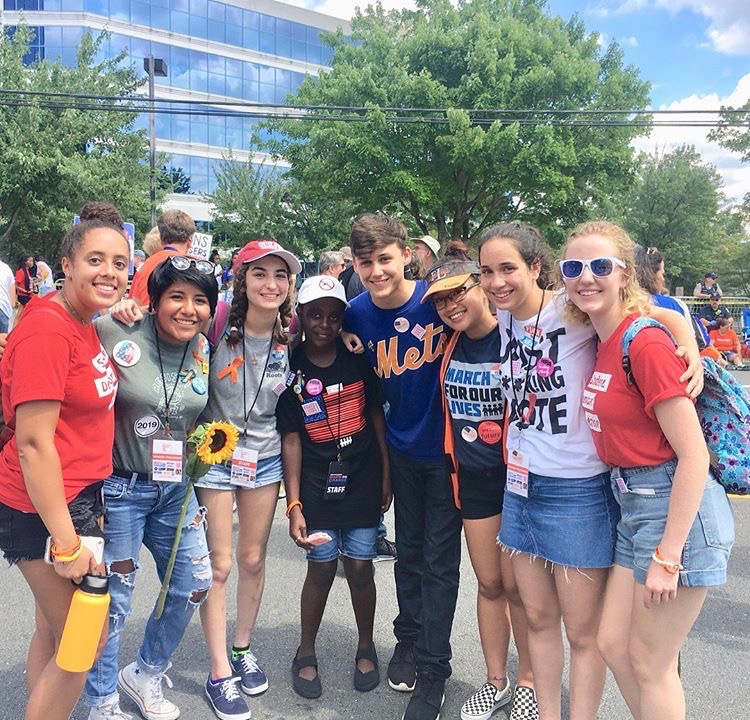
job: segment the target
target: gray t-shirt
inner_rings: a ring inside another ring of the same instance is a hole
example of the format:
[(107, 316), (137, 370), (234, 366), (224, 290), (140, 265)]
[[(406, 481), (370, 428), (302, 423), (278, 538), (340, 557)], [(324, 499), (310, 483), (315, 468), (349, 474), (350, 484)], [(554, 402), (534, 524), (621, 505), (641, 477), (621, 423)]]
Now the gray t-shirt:
[[(218, 420), (228, 420), (240, 430), (239, 445), (257, 451), (259, 459), (268, 459), (279, 455), (281, 451), (281, 441), (276, 426), (275, 411), (279, 396), (289, 383), (289, 356), (288, 347), (272, 338), (257, 338), (247, 336), (233, 349), (222, 336), (218, 341), (211, 360), (209, 401), (201, 417), (203, 421)], [(249, 413), (247, 424), (247, 436), (243, 435), (245, 413)]]
[[(113, 464), (115, 468), (132, 472), (151, 473), (151, 439), (161, 436), (166, 405), (165, 396), (169, 399), (169, 425), (174, 438), (184, 441), (188, 431), (192, 430), (207, 402), (209, 349), (207, 338), (200, 333), (187, 344), (176, 345), (160, 340), (157, 350), (155, 320), (153, 315), (146, 315), (142, 321), (131, 328), (105, 316), (96, 320), (96, 328), (103, 346), (112, 359), (118, 375), (119, 387), (115, 407), (115, 439), (113, 451)], [(158, 349), (161, 353), (161, 368)]]

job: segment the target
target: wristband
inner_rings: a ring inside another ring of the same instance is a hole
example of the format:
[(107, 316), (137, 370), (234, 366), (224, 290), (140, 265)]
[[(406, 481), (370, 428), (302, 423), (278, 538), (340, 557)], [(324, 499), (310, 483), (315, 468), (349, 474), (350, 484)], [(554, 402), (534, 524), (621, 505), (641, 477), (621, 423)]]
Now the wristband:
[(300, 500), (293, 500), (287, 505), (286, 512), (286, 517), (289, 518), (291, 512), (295, 507), (299, 506), (301, 512), (304, 506)]
[(70, 552), (64, 555), (62, 553), (58, 553), (51, 549), (52, 559), (53, 557), (54, 562), (67, 563), (75, 561), (81, 555), (83, 546), (80, 540), (77, 547), (73, 552)]
[(76, 541), (73, 545), (68, 548), (64, 549), (58, 549), (54, 542), (50, 547), (50, 554), (54, 557), (62, 557), (70, 555), (74, 553), (79, 550), (81, 545), (81, 541), (80, 536), (76, 535)]
[(661, 554), (659, 546), (658, 545), (652, 556), (652, 561), (662, 567), (668, 574), (673, 575), (677, 574), (680, 571), (685, 569), (679, 562), (673, 562), (665, 560)]

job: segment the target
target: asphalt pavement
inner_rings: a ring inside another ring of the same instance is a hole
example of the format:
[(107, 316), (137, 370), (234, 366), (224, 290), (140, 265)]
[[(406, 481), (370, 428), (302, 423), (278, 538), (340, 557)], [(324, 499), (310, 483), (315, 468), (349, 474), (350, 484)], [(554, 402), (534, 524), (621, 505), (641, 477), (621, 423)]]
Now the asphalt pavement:
[[(385, 681), (371, 693), (360, 694), (351, 687), (357, 636), (345, 579), (340, 575), (335, 581), (319, 637), (318, 654), (323, 691), (322, 698), (308, 702), (291, 691), (290, 662), (298, 644), (299, 594), (306, 569), (303, 556), (288, 537), (283, 501), (279, 501), (269, 546), (266, 588), (253, 646), (269, 676), (270, 690), (249, 702), (256, 720), (362, 720), (401, 719), (409, 696), (390, 690)], [(682, 657), (683, 681), (687, 690), (688, 718), (716, 718), (731, 720), (750, 717), (750, 576), (750, 498), (733, 500), (738, 538), (732, 555), (728, 585), (710, 591), (701, 616), (686, 642)], [(3, 602), (0, 650), (0, 720), (21, 720), (25, 703), (24, 661), (33, 625), (33, 600), (18, 570), (0, 566), (0, 592)], [(476, 582), (464, 547), (459, 600), (453, 630), (453, 675), (447, 684), (443, 720), (458, 719), (462, 702), (484, 681), (484, 668), (475, 619)], [(203, 697), (203, 687), (208, 671), (208, 661), (197, 615), (174, 657), (170, 676), (175, 688), (164, 690), (188, 720), (211, 720), (214, 716)], [(158, 593), (158, 581), (148, 553), (144, 551), (134, 599), (134, 611), (123, 632), (121, 659), (123, 666), (134, 658), (148, 615)], [(392, 561), (374, 565), (378, 595), (375, 638), (383, 675), (393, 647), (392, 623), (396, 610)], [(629, 716), (610, 675), (599, 717), (608, 720), (626, 720)], [(87, 720), (88, 709), (80, 702), (71, 720)], [(121, 707), (139, 718), (136, 707), (125, 698)], [(507, 720), (506, 710), (500, 710), (493, 718)], [(511, 674), (515, 669), (515, 653), (512, 649)]]

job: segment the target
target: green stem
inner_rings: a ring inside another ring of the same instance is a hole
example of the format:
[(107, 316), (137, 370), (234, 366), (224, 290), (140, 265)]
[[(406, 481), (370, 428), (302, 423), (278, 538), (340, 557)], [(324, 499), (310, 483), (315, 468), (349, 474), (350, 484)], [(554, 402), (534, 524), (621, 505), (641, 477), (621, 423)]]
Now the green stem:
[(155, 612), (155, 618), (159, 619), (163, 612), (169, 588), (179, 546), (185, 517), (195, 481), (194, 477), (188, 477), (187, 487), (180, 511), (179, 517), (168, 563), (163, 581), (161, 587)]

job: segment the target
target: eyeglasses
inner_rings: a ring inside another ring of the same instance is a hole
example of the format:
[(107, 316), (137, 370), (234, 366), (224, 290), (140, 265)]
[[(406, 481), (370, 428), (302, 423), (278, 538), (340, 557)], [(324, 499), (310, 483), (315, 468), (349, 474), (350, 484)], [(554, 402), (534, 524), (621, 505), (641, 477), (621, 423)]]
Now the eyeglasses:
[(589, 260), (570, 259), (559, 261), (559, 265), (563, 279), (570, 280), (580, 277), (583, 272), (584, 268), (588, 268), (594, 277), (607, 277), (613, 272), (615, 265), (625, 269), (626, 267), (625, 263), (618, 258), (610, 257), (602, 257)]
[(215, 265), (209, 261), (205, 260), (191, 258), (184, 255), (175, 255), (170, 257), (170, 262), (173, 267), (180, 271), (188, 270), (192, 265), (195, 269), (204, 274), (213, 275), (215, 271)]
[(441, 297), (433, 297), (431, 301), (436, 310), (441, 310), (450, 302), (457, 303), (464, 299), (468, 292), (470, 290), (480, 285), (479, 281), (469, 285), (465, 285), (455, 289)]

